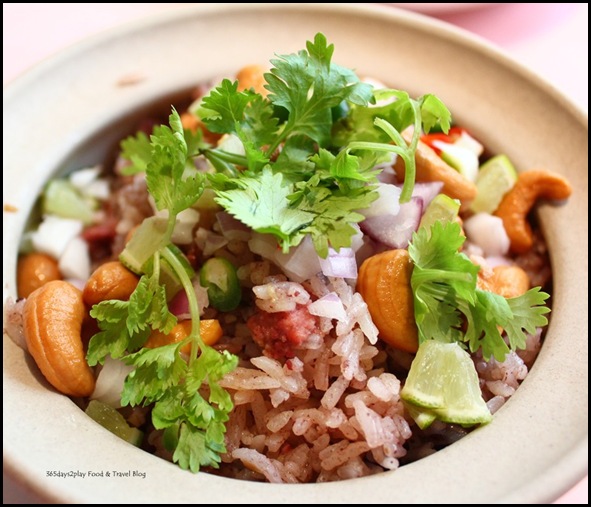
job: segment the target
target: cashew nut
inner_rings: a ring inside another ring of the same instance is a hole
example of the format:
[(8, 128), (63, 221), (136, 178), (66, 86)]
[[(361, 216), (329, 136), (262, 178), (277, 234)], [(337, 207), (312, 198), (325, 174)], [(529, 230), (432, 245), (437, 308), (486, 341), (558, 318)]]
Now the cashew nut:
[(138, 284), (139, 278), (134, 274), (123, 266), (119, 261), (113, 261), (104, 264), (95, 270), (85, 285), (83, 293), (83, 299), (87, 306), (92, 306), (108, 299), (127, 300), (133, 292)]
[[(450, 166), (438, 156), (434, 150), (424, 143), (419, 141), (415, 155), (416, 167), (416, 181), (421, 182), (426, 182), (439, 181), (443, 182), (442, 192), (452, 198), (460, 200), (462, 207), (464, 211), (475, 198), (477, 194), (477, 189), (476, 185)], [(401, 157), (397, 157), (394, 169), (400, 182), (404, 179), (405, 169), (405, 164)], [(412, 135), (408, 130), (402, 132), (403, 137), (409, 144), (411, 139)]]
[(377, 254), (365, 260), (360, 268), (357, 283), (357, 289), (365, 301), (372, 318), (379, 331), (379, 337), (394, 348), (408, 352), (416, 352), (418, 348), (418, 331), (414, 315), (414, 300), (410, 282), (413, 266), (408, 251), (404, 249), (396, 249)]
[(531, 283), (528, 275), (523, 269), (517, 266), (498, 265), (492, 269), (481, 269), (478, 275), (477, 287), (481, 289), (489, 291), (507, 298), (512, 298), (520, 296), (530, 289)]
[(510, 249), (513, 253), (522, 254), (530, 250), (533, 244), (533, 233), (526, 216), (539, 198), (560, 200), (568, 198), (573, 190), (565, 177), (543, 170), (531, 170), (519, 174), (518, 178), (514, 186), (503, 198), (495, 213), (499, 217), (503, 220), (504, 227), (511, 242)]
[(268, 69), (260, 65), (249, 65), (244, 67), (237, 73), (236, 78), (238, 81), (238, 91), (252, 89), (263, 96), (267, 96), (269, 92), (263, 87), (266, 83), (264, 75), (268, 70)]
[(58, 266), (57, 260), (47, 254), (39, 253), (32, 253), (19, 258), (17, 270), (17, 292), (19, 298), (26, 298), (35, 290), (50, 281), (62, 279)]
[(93, 373), (86, 361), (81, 336), (81, 329), (85, 314), (85, 310), (81, 291), (66, 281), (57, 280), (49, 282), (33, 292), (27, 299), (23, 311), (24, 334), (28, 349), (48, 382), (59, 391), (65, 394), (78, 397), (88, 396), (94, 391), (95, 381)]

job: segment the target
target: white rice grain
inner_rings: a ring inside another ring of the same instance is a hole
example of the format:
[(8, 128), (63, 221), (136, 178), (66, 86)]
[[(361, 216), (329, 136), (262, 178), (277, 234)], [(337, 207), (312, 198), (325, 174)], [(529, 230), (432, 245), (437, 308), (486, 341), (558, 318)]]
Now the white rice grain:
[(246, 448), (241, 448), (233, 451), (231, 456), (235, 459), (239, 459), (248, 468), (264, 475), (267, 480), (271, 483), (284, 483), (278, 469), (272, 461), (264, 455), (255, 450)]
[(269, 419), (266, 425), (267, 429), (273, 433), (277, 432), (287, 425), (290, 420), (294, 411), (291, 410), (280, 412)]
[(326, 391), (324, 395), (321, 400), (321, 404), (324, 408), (328, 409), (332, 409), (337, 405), (345, 391), (349, 385), (349, 380), (341, 375), (330, 386)]

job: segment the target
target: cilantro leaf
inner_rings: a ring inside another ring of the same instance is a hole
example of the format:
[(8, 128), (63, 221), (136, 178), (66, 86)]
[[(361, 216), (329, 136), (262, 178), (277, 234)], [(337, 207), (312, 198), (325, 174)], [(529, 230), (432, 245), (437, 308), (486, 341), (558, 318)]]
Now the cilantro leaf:
[[(332, 125), (332, 115), (330, 109), (345, 100), (365, 106), (371, 98), (371, 86), (361, 83), (354, 72), (331, 62), (334, 46), (328, 45), (324, 34), (318, 33), (312, 42), (307, 42), (307, 51), (303, 50), (295, 54), (281, 56), (271, 61), (274, 67), (265, 75), (270, 93), (268, 98), (275, 105), (285, 108), (289, 113), (288, 122), (284, 125), (281, 142), (291, 134), (301, 134), (311, 138), (323, 147), (329, 144)], [(272, 152), (279, 145), (277, 141), (272, 147)]]
[[(414, 297), (414, 309), (420, 342), (431, 339), (447, 342), (454, 341), (467, 344), (472, 352), (481, 350), (485, 361), (493, 357), (502, 362), (509, 351), (525, 347), (526, 339), (524, 331), (534, 333), (537, 327), (547, 325), (547, 319), (544, 315), (551, 310), (543, 305), (549, 296), (537, 287), (516, 298), (507, 299), (499, 295), (476, 288), (478, 268), (465, 255), (458, 251), (464, 241), (459, 224), (452, 222), (435, 222), (430, 229), (420, 228), (409, 246), (409, 254), (414, 264), (411, 281)], [(505, 331), (510, 346), (505, 341), (499, 326)], [(463, 330), (464, 319), (466, 324)]]
[(145, 133), (140, 131), (134, 136), (130, 136), (121, 142), (121, 156), (130, 162), (130, 165), (126, 166), (121, 169), (121, 173), (124, 175), (132, 175), (138, 173), (145, 172), (148, 164), (150, 162), (152, 153), (152, 147), (149, 138)]
[(270, 168), (266, 167), (259, 176), (255, 177), (246, 176), (237, 181), (240, 188), (226, 191), (219, 191), (215, 200), (230, 213), (257, 232), (274, 234), (283, 242), (284, 248), (291, 246), (290, 239), (292, 234), (310, 223), (315, 216), (311, 213), (290, 207), (287, 198), (293, 191), (293, 186), (284, 182), (283, 176), (279, 173), (274, 174)]
[(541, 291), (539, 286), (528, 291), (524, 294), (516, 298), (512, 298), (506, 299), (513, 314), (513, 319), (506, 323), (504, 327), (512, 349), (525, 348), (526, 344), (526, 337), (523, 330), (530, 334), (535, 334), (536, 328), (545, 326), (549, 323), (545, 314), (549, 313), (550, 309), (543, 305), (550, 296), (546, 293)]
[(198, 111), (199, 116), (205, 123), (207, 127), (211, 132), (220, 133), (230, 133), (235, 132), (238, 125), (243, 121), (245, 110), (250, 101), (254, 98), (255, 94), (247, 90), (239, 92), (237, 89), (238, 85), (238, 81), (232, 82), (228, 79), (224, 79), (221, 84), (211, 91), (202, 101), (201, 106)]
[[(199, 110), (199, 114), (209, 130), (216, 133), (235, 134), (242, 141), (246, 154), (246, 163), (251, 171), (258, 170), (270, 161), (262, 147), (273, 142), (275, 138), (278, 121), (273, 115), (271, 103), (260, 95), (248, 90), (242, 91), (237, 90), (238, 83), (224, 79), (220, 85), (212, 91), (203, 100)], [(212, 154), (215, 160), (216, 153), (209, 152), (205, 155), (211, 160)]]
[(192, 205), (200, 196), (204, 187), (205, 176), (196, 170), (189, 154), (187, 142), (178, 113), (174, 109), (169, 117), (170, 127), (162, 126), (156, 133), (151, 136), (152, 154), (146, 169), (146, 177), (148, 188), (159, 210), (167, 209), (172, 220), (181, 211)]
[(136, 288), (129, 298), (129, 312), (126, 324), (130, 333), (136, 332), (147, 327), (151, 329), (157, 329), (166, 334), (169, 333), (177, 321), (176, 317), (170, 312), (167, 305), (166, 288), (158, 282), (159, 272), (155, 270), (151, 276), (143, 275), (140, 280)]
[(127, 377), (124, 384), (121, 400), (123, 406), (130, 405), (134, 406), (142, 403), (146, 405), (163, 397), (167, 390), (178, 383), (187, 370), (187, 364), (181, 357), (179, 351), (181, 344), (175, 343), (151, 349), (145, 348), (135, 353), (124, 356), (124, 363), (135, 366), (135, 368)]
[(97, 320), (100, 331), (90, 339), (86, 358), (89, 365), (94, 366), (99, 363), (103, 363), (106, 356), (110, 355), (114, 358), (120, 358), (129, 350), (136, 350), (146, 341), (151, 330), (147, 328), (135, 329), (130, 330), (127, 325), (127, 319), (129, 315), (129, 301), (107, 300), (93, 306), (90, 312), (91, 317)]
[(219, 454), (225, 450), (224, 446), (208, 438), (207, 432), (195, 427), (189, 423), (182, 423), (180, 426), (179, 440), (173, 456), (173, 460), (178, 463), (181, 468), (185, 470), (189, 469), (194, 472), (198, 472), (201, 466), (208, 466), (218, 468), (221, 461)]

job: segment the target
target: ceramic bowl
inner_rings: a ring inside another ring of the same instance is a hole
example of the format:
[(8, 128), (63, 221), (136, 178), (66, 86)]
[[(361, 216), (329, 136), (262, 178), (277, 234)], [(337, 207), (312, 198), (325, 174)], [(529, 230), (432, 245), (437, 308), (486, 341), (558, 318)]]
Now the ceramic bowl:
[[(449, 106), (457, 122), (469, 128), (493, 153), (506, 152), (519, 169), (543, 167), (568, 177), (575, 191), (565, 206), (540, 205), (539, 215), (550, 249), (554, 278), (553, 311), (545, 343), (532, 372), (509, 402), (496, 414), (493, 422), (440, 452), (391, 473), (337, 483), (298, 485), (277, 485), (241, 482), (200, 473), (196, 475), (130, 446), (95, 424), (68, 398), (50, 389), (29, 357), (4, 335), (4, 472), (45, 501), (92, 503), (487, 503), (496, 502), (523, 503), (552, 501), (583, 477), (587, 466), (588, 403), (587, 232), (588, 195), (587, 156), (587, 117), (541, 80), (478, 40), (435, 20), (385, 7), (340, 4), (222, 5), (207, 4), (177, 11), (110, 32), (80, 44), (38, 66), (4, 90), (3, 299), (15, 295), (15, 269), (19, 239), (34, 202), (45, 181), (58, 173), (101, 161), (110, 147), (151, 104), (216, 76), (230, 75), (247, 63), (265, 63), (276, 53), (283, 54), (298, 50), (320, 30), (336, 45), (334, 61), (414, 94), (435, 93)], [(54, 473), (94, 472), (105, 476), (56, 477)], [(115, 477), (113, 471), (130, 472), (131, 477)]]

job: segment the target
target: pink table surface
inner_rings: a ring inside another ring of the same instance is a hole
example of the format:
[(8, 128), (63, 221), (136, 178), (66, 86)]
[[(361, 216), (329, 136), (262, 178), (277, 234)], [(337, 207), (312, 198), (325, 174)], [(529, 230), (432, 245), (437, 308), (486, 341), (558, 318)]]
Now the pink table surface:
[[(458, 4), (403, 4), (396, 5), (421, 10), (477, 34), (495, 44), (516, 60), (547, 80), (583, 109), (588, 111), (588, 4), (578, 3), (552, 4), (492, 4), (482, 8), (466, 9), (458, 8)], [(177, 8), (186, 4), (145, 3), (141, 4), (11, 4), (3, 3), (3, 83), (6, 84), (33, 65), (62, 49), (84, 38), (123, 23), (166, 10)], [(586, 478), (553, 503), (559, 504), (588, 504), (588, 478)], [(22, 503), (27, 501), (26, 492), (17, 492), (4, 482), (4, 502)]]

